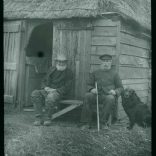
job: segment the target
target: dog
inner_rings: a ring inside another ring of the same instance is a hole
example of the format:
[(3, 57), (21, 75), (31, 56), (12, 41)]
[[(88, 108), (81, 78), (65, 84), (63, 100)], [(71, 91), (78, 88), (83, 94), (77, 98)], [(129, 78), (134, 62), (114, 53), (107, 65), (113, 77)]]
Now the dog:
[(127, 127), (129, 130), (132, 129), (135, 124), (139, 125), (137, 126), (146, 127), (150, 127), (151, 125), (151, 113), (147, 105), (142, 102), (141, 101), (139, 97), (137, 95), (135, 91), (135, 90), (128, 88), (127, 88), (123, 90), (121, 94), (122, 101), (122, 105), (128, 117), (130, 122), (129, 121), (129, 126)]

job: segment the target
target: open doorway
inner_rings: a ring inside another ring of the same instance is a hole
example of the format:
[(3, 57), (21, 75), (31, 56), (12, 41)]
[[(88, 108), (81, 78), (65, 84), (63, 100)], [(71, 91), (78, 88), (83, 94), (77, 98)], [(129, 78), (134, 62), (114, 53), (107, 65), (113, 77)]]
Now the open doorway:
[(24, 107), (31, 107), (32, 105), (31, 101), (31, 97), (30, 97), (33, 90), (38, 89), (40, 88), (41, 84), (41, 82), (47, 71), (50, 66), (51, 66), (52, 62), (52, 54), (53, 28), (52, 23), (45, 23), (47, 24), (42, 24), (37, 26), (33, 29), (28, 42), (26, 49), (26, 78), (25, 87), (26, 85), (25, 92), (25, 103)]

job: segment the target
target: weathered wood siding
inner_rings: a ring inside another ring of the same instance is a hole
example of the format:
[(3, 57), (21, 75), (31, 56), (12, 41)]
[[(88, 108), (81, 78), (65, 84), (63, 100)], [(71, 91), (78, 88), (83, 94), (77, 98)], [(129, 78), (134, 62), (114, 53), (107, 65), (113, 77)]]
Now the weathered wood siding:
[(113, 64), (114, 66), (118, 66), (118, 49), (119, 45), (118, 40), (118, 33), (119, 23), (110, 19), (97, 19), (92, 22), (93, 26), (94, 30), (93, 28), (91, 39), (92, 37), (91, 47), (91, 51), (90, 72), (91, 72), (99, 68), (100, 63), (99, 56), (103, 54), (109, 54), (113, 56)]
[(149, 82), (150, 78), (149, 73), (150, 66), (149, 65), (150, 42), (150, 38), (146, 36), (141, 35), (141, 31), (140, 34), (135, 32), (135, 28), (131, 29), (126, 25), (122, 23), (120, 33), (120, 48), (121, 54), (119, 58), (119, 73), (121, 77), (124, 87), (130, 87), (134, 89), (137, 93), (143, 102), (147, 103), (148, 98), (149, 86)]
[(19, 72), (19, 64), (20, 52), (21, 34), (21, 21), (14, 21), (12, 22), (5, 22), (4, 25), (4, 102), (9, 103), (13, 103), (14, 105), (16, 101), (17, 103), (17, 91)]
[(75, 90), (73, 90), (76, 99), (82, 99), (86, 90), (86, 82), (89, 71), (89, 65), (91, 42), (91, 32), (90, 28), (89, 23), (90, 22), (81, 20), (82, 21), (66, 21), (54, 22), (53, 33), (53, 55), (52, 57), (53, 61), (52, 62), (54, 66), (55, 62), (55, 58), (57, 53), (63, 53), (67, 54), (69, 61), (68, 60), (68, 65), (72, 70), (75, 76)]

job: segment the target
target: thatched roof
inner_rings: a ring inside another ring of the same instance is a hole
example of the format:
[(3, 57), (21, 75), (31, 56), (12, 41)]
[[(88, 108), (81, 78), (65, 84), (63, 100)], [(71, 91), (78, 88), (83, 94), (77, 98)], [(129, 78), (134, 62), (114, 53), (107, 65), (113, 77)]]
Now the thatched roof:
[(4, 0), (4, 18), (9, 19), (57, 19), (62, 18), (83, 17), (97, 17), (97, 16), (107, 12), (116, 12), (120, 14), (121, 16), (125, 16), (130, 18), (134, 20), (146, 28), (150, 29), (151, 23), (151, 15), (150, 0)]

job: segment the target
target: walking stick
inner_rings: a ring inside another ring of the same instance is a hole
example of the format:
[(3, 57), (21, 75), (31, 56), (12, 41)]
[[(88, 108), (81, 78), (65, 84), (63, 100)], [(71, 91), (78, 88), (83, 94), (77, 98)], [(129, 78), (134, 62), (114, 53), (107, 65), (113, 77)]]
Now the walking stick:
[(98, 133), (100, 128), (99, 117), (99, 109), (98, 102), (99, 104), (98, 99), (98, 95), (97, 82), (95, 82), (95, 86), (97, 91), (97, 96), (96, 101), (97, 99), (96, 103), (97, 101), (97, 125)]

